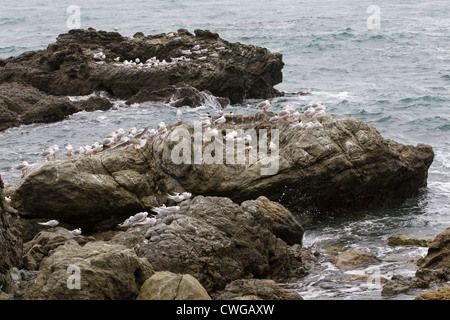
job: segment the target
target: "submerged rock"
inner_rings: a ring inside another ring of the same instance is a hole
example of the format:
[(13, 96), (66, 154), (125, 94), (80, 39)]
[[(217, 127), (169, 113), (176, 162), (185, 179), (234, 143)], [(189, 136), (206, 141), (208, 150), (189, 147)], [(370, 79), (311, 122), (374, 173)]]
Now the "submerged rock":
[(400, 235), (396, 236), (390, 236), (386, 241), (387, 244), (391, 246), (419, 246), (426, 247), (430, 244), (433, 239), (433, 237), (421, 237), (409, 235)]
[(394, 275), (386, 284), (383, 288), (381, 294), (385, 296), (395, 295), (401, 293), (407, 292), (413, 289), (420, 288), (424, 289), (429, 288), (432, 286), (441, 285), (448, 282), (450, 279), (450, 228), (448, 228), (437, 235), (429, 245), (428, 253), (424, 258), (420, 259), (417, 263), (418, 268), (414, 277), (407, 277), (399, 275)]
[(360, 250), (354, 249), (348, 249), (334, 258), (333, 262), (338, 268), (347, 269), (358, 268), (367, 266), (373, 264), (377, 264), (381, 261), (378, 258), (371, 254)]
[(221, 291), (214, 295), (214, 300), (225, 300), (248, 299), (248, 297), (253, 297), (252, 301), (258, 299), (263, 300), (304, 300), (297, 291), (284, 289), (277, 285), (273, 280), (259, 279), (240, 279), (231, 282)]

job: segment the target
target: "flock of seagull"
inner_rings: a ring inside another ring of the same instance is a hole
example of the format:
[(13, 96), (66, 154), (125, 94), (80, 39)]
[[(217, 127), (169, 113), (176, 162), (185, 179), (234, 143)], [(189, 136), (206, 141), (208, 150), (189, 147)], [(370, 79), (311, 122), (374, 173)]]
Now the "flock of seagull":
[[(135, 126), (131, 128), (126, 136), (123, 128), (113, 131), (102, 139), (90, 145), (80, 146), (77, 150), (69, 143), (65, 148), (65, 155), (69, 157), (76, 155), (83, 155), (89, 157), (105, 150), (118, 150), (125, 149), (132, 145), (139, 151), (145, 145), (148, 140), (167, 131), (165, 123), (161, 120), (156, 129), (143, 128), (138, 130)], [(319, 102), (315, 103), (310, 103), (302, 108), (302, 113), (308, 117), (311, 121), (304, 123), (300, 120), (301, 113), (297, 111), (293, 105), (287, 105), (275, 115), (269, 119), (269, 123), (277, 123), (281, 121), (288, 121), (288, 117), (298, 121), (291, 124), (291, 127), (298, 129), (309, 129), (322, 127), (322, 120), (326, 113), (326, 106)], [(208, 132), (212, 136), (217, 136), (220, 132), (215, 128), (210, 128), (214, 125), (220, 125), (226, 122), (226, 118), (223, 109), (221, 109), (217, 118), (213, 119), (209, 112), (198, 114), (204, 132)], [(244, 142), (246, 146), (246, 150), (250, 150), (251, 136), (238, 137), (236, 131), (232, 131), (223, 137), (227, 141)], [(42, 151), (39, 155), (49, 161), (56, 158), (60, 151), (59, 145), (55, 144), (54, 145)], [(21, 171), (23, 176), (28, 169), (32, 166), (26, 160), (13, 168)], [(265, 114), (271, 106), (271, 102), (268, 99), (256, 105), (256, 109), (263, 110)], [(176, 115), (178, 122), (182, 123), (182, 111), (178, 109)], [(268, 147), (273, 151), (276, 147), (272, 142)], [(318, 119), (314, 123), (313, 119)]]
[[(119, 227), (131, 228), (137, 226), (143, 226), (148, 225), (152, 226), (156, 224), (157, 220), (155, 217), (148, 217), (148, 212), (140, 212), (128, 218), (122, 223), (118, 224)], [(173, 206), (167, 206), (164, 204), (159, 207), (152, 207), (151, 210), (157, 214), (163, 216), (170, 214), (174, 214), (179, 211), (180, 207), (179, 205)], [(179, 193), (167, 194), (167, 197), (177, 203), (180, 203), (191, 198), (192, 194), (188, 192)]]
[[(125, 131), (121, 128), (109, 134), (100, 141), (97, 141), (93, 144), (80, 147), (76, 150), (70, 144), (65, 147), (65, 152), (66, 156), (81, 155), (89, 156), (94, 155), (104, 150), (120, 149), (127, 148), (130, 144), (135, 146), (136, 149), (141, 149), (145, 144), (148, 139), (168, 131), (164, 122), (160, 122), (157, 129), (148, 130), (148, 128), (138, 130), (134, 127), (130, 129), (127, 136), (125, 136)], [(308, 129), (322, 127), (322, 119), (326, 114), (326, 107), (320, 102), (316, 103), (310, 103), (302, 108), (302, 113), (312, 120), (306, 123), (302, 123), (300, 119), (301, 113), (297, 111), (293, 105), (287, 105), (275, 115), (269, 119), (269, 123), (277, 123), (281, 121), (288, 121), (288, 118), (298, 119), (296, 123), (290, 125), (291, 127), (299, 129)], [(155, 217), (148, 217), (148, 212), (139, 212), (117, 225), (120, 227), (131, 228), (136, 226), (155, 225), (157, 221)], [(204, 132), (209, 131), (213, 135), (219, 131), (215, 128), (211, 129), (212, 124), (219, 125), (227, 122), (223, 109), (219, 111), (219, 117), (212, 119), (210, 112), (197, 114), (202, 123)], [(235, 130), (224, 136), (224, 140), (233, 140), (237, 142), (244, 142), (246, 146), (246, 150), (250, 150), (251, 136), (238, 137), (238, 132)], [(152, 207), (151, 210), (159, 215), (175, 214), (180, 209), (180, 205), (170, 206), (163, 205), (159, 207)], [(167, 194), (167, 198), (177, 203), (184, 201), (191, 198), (192, 194), (188, 192)], [(40, 153), (40, 155), (50, 161), (56, 157), (60, 150), (56, 144)], [(271, 107), (271, 103), (268, 99), (256, 105), (256, 109), (261, 110), (265, 113)], [(51, 227), (55, 227), (59, 224), (59, 220), (51, 220), (46, 222), (37, 222), (41, 225)], [(25, 160), (14, 169), (21, 170), (23, 175), (30, 166)], [(178, 109), (176, 115), (178, 122), (182, 122), (182, 112)], [(82, 234), (79, 228), (69, 231), (75, 236)], [(277, 147), (272, 141), (269, 145), (269, 149), (274, 151)], [(312, 122), (313, 118), (317, 119), (317, 122)]]
[[(197, 44), (190, 49), (180, 50), (178, 53), (182, 55), (178, 57), (172, 57), (169, 62), (164, 59), (161, 61), (155, 56), (149, 59), (144, 62), (139, 58), (121, 61), (121, 57), (116, 57), (112, 59), (114, 61), (114, 65), (120, 67), (135, 67), (139, 69), (145, 69), (159, 67), (164, 67), (175, 64), (180, 61), (188, 62), (194, 59), (200, 61), (205, 61), (208, 57), (215, 58), (219, 57), (219, 55), (216, 51), (208, 54), (209, 48), (202, 48)], [(107, 57), (103, 51), (93, 53), (93, 57), (97, 64), (104, 64)], [(217, 45), (214, 49), (218, 51), (222, 51), (227, 48), (222, 45)]]

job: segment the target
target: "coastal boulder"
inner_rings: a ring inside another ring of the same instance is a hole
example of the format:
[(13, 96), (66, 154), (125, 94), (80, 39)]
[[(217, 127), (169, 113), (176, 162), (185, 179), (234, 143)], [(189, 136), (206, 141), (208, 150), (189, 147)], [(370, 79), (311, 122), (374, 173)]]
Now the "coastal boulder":
[(58, 247), (53, 254), (42, 260), (36, 279), (28, 283), (16, 293), (15, 298), (27, 300), (117, 300), (135, 299), (138, 295), (141, 286), (154, 272), (148, 261), (137, 257), (134, 251), (118, 244), (111, 244), (101, 241), (91, 242), (81, 246), (73, 240), (70, 240), (63, 245)]
[(337, 268), (346, 269), (358, 268), (373, 264), (377, 264), (381, 261), (373, 255), (369, 253), (356, 249), (349, 249), (336, 256), (333, 261)]
[(245, 204), (239, 205), (226, 198), (197, 196), (191, 200), (183, 201), (177, 213), (168, 215), (156, 215), (156, 225), (149, 227), (138, 227), (116, 234), (110, 242), (122, 244), (135, 250), (139, 256), (147, 259), (156, 271), (169, 271), (173, 273), (187, 273), (196, 278), (209, 293), (222, 289), (227, 283), (237, 279), (248, 278), (261, 278), (270, 277), (277, 280), (304, 276), (317, 261), (312, 255), (298, 245), (291, 247), (272, 233), (270, 221), (255, 205), (255, 200), (252, 206)]
[(444, 229), (444, 231), (437, 235), (429, 245), (428, 253), (425, 257), (418, 260), (417, 263), (418, 268), (415, 273), (414, 277), (407, 277), (399, 275), (394, 275), (386, 284), (383, 288), (381, 294), (384, 296), (388, 296), (410, 291), (412, 289), (420, 288), (424, 289), (444, 284), (448, 282), (450, 278), (450, 228)]
[(432, 237), (420, 237), (409, 235), (398, 235), (394, 236), (391, 236), (387, 238), (386, 243), (390, 246), (419, 246), (426, 247), (430, 244), (433, 239)]
[[(156, 99), (164, 102), (173, 97), (177, 105), (199, 106), (204, 91), (233, 103), (242, 102), (244, 98), (266, 99), (279, 95), (274, 86), (282, 82), (282, 55), (257, 46), (238, 43), (231, 43), (206, 30), (196, 30), (195, 35), (182, 28), (175, 33), (144, 36), (141, 32), (131, 38), (125, 37), (116, 32), (97, 31), (91, 28), (87, 30), (76, 29), (58, 36), (56, 42), (51, 44), (44, 50), (26, 52), (17, 57), (0, 60), (0, 112), (0, 129), (32, 121), (39, 122), (59, 121), (65, 116), (83, 109), (90, 110), (97, 108), (103, 110), (110, 105), (101, 101), (90, 101), (79, 106), (62, 96), (74, 96), (89, 95), (96, 92), (106, 92), (111, 98), (140, 102)], [(197, 98), (191, 100), (193, 90), (198, 93)], [(164, 92), (162, 100), (158, 97)]]
[(169, 272), (157, 272), (145, 281), (140, 290), (137, 300), (211, 300), (211, 299), (207, 292), (195, 278), (188, 274), (176, 274)]
[(53, 229), (41, 231), (31, 240), (24, 244), (24, 264), (26, 269), (31, 270), (37, 270), (42, 259), (52, 253), (58, 246), (62, 245), (71, 239), (77, 242), (78, 244), (83, 245), (90, 241), (94, 241), (95, 239), (86, 237), (81, 235), (75, 235), (65, 228), (58, 227)]
[(232, 283), (227, 284), (225, 288), (214, 296), (214, 300), (227, 300), (243, 298), (251, 296), (263, 300), (303, 300), (302, 296), (294, 290), (287, 290), (277, 285), (273, 280), (259, 279), (239, 279), (231, 282)]
[[(188, 191), (195, 195), (224, 196), (237, 203), (263, 196), (282, 205), (302, 221), (310, 219), (313, 215), (327, 212), (399, 205), (408, 198), (417, 195), (427, 183), (428, 169), (435, 157), (431, 146), (422, 144), (415, 146), (405, 145), (383, 138), (376, 129), (356, 119), (327, 116), (323, 118), (321, 127), (310, 129), (298, 129), (291, 127), (289, 122), (270, 123), (269, 119), (273, 114), (260, 112), (248, 115), (226, 115), (226, 123), (215, 126), (219, 135), (216, 141), (222, 141), (227, 131), (236, 130), (241, 138), (248, 132), (253, 133), (251, 152), (233, 154), (234, 164), (227, 156), (227, 144), (201, 143), (205, 136), (200, 128), (181, 123), (167, 126), (167, 132), (147, 138), (147, 142), (140, 152), (132, 148), (101, 153), (92, 157), (78, 156), (69, 158), (63, 157), (33, 166), (24, 176), (15, 188), (14, 204), (21, 214), (30, 218), (57, 218), (68, 223), (80, 221), (85, 225), (81, 228), (109, 227), (135, 213), (149, 210), (154, 206), (169, 204), (168, 193)], [(299, 228), (291, 235), (284, 232), (296, 223), (286, 216), (284, 223), (273, 225), (289, 244), (298, 241)], [(267, 151), (269, 142), (273, 138), (278, 145), (273, 154)], [(301, 115), (298, 119), (305, 123), (310, 119)], [(265, 153), (260, 147), (265, 144)]]

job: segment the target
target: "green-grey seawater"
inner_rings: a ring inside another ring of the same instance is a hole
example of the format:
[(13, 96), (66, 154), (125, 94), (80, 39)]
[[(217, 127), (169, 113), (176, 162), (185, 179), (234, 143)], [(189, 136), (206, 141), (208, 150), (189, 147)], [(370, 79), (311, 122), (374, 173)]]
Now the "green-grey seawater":
[[(331, 246), (360, 249), (373, 253), (383, 260), (382, 264), (355, 271), (341, 271), (325, 259), (321, 262), (326, 270), (286, 285), (299, 291), (305, 299), (382, 299), (379, 287), (363, 282), (347, 282), (341, 280), (344, 276), (376, 272), (389, 279), (393, 274), (414, 275), (414, 265), (404, 263), (415, 256), (426, 254), (426, 248), (412, 247), (388, 247), (385, 242), (387, 236), (399, 234), (435, 235), (450, 226), (450, 18), (450, 5), (447, 0), (353, 1), (348, 0), (338, 1), (329, 0), (311, 1), (286, 0), (276, 1), (251, 1), (137, 0), (133, 1), (113, 0), (85, 1), (23, 0), (18, 3), (2, 1), (0, 13), (0, 59), (18, 55), (25, 51), (44, 49), (60, 34), (68, 31), (68, 6), (77, 5), (80, 9), (80, 26), (110, 31), (118, 25), (120, 34), (131, 36), (138, 31), (147, 34), (172, 32), (178, 29), (209, 29), (229, 41), (258, 45), (283, 54), (283, 82), (276, 88), (289, 92), (311, 92), (309, 96), (286, 97), (273, 99), (275, 112), (292, 103), (299, 109), (309, 102), (320, 101), (328, 107), (327, 114), (358, 118), (377, 128), (383, 136), (407, 144), (427, 143), (433, 147), (436, 155), (429, 172), (428, 186), (419, 196), (394, 209), (369, 210), (345, 215), (324, 217), (306, 228), (304, 245), (324, 251)], [(25, 160), (31, 163), (45, 160), (36, 154), (52, 144), (83, 146), (119, 128), (146, 127), (156, 128), (158, 122), (174, 123), (176, 110), (167, 106), (158, 106), (147, 103), (108, 111), (80, 112), (59, 123), (29, 125), (0, 132), (0, 172), (6, 184), (20, 180), (20, 173), (11, 168)], [(240, 105), (231, 106), (226, 109), (235, 113), (253, 113), (257, 101), (249, 100)], [(373, 13), (367, 8), (375, 4), (379, 9), (379, 29), (371, 29), (367, 23)], [(198, 111), (211, 110), (209, 106), (195, 109), (182, 108), (186, 120), (193, 121)], [(416, 295), (412, 293), (388, 299), (411, 299)]]

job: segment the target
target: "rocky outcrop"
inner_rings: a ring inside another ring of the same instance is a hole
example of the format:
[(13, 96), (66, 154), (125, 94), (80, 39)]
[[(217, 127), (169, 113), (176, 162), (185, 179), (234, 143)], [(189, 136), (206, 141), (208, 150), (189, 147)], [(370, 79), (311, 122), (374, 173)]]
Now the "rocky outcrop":
[(414, 277), (407, 277), (399, 275), (394, 275), (383, 288), (381, 294), (384, 296), (389, 296), (410, 291), (411, 289), (420, 288), (424, 289), (440, 285), (449, 281), (450, 279), (450, 228), (448, 228), (436, 236), (429, 245), (428, 254), (417, 262), (418, 268)]
[(24, 243), (24, 267), (29, 270), (37, 270), (42, 259), (48, 256), (58, 247), (64, 244), (71, 239), (81, 245), (83, 245), (91, 241), (96, 241), (93, 238), (80, 235), (75, 235), (65, 228), (57, 227), (50, 230), (40, 231), (31, 241)]
[(263, 278), (267, 277), (280, 280), (302, 277), (307, 274), (309, 270), (313, 268), (317, 260), (312, 254), (298, 245), (288, 246), (283, 240), (276, 238), (272, 232), (273, 228), (273, 218), (264, 215), (263, 210), (258, 205), (260, 201), (250, 200), (239, 205), (226, 198), (196, 196), (193, 200), (182, 201), (178, 213), (163, 216), (156, 216), (157, 221), (155, 225), (150, 227), (138, 227), (125, 232), (118, 233), (110, 242), (122, 244), (135, 250), (139, 256), (147, 259), (156, 271), (169, 271), (173, 273), (189, 274), (196, 278), (209, 293), (222, 289), (228, 282), (243, 278)]
[[(195, 30), (194, 35), (182, 28), (175, 33), (144, 36), (141, 32), (130, 38), (125, 37), (116, 32), (89, 30), (72, 30), (65, 34), (59, 35), (56, 42), (48, 46), (46, 50), (27, 52), (19, 56), (0, 61), (0, 109), (2, 116), (0, 120), (0, 129), (20, 124), (39, 122), (59, 121), (67, 115), (82, 110), (103, 109), (109, 105), (102, 103), (90, 103), (85, 109), (85, 102), (78, 106), (63, 96), (87, 95), (99, 91), (107, 92), (114, 98), (129, 99), (129, 103), (147, 101), (155, 98), (159, 101), (175, 100), (174, 106), (189, 105), (198, 107), (198, 97), (205, 91), (226, 100), (219, 100), (222, 104), (242, 102), (244, 98), (269, 98), (279, 94), (273, 87), (282, 81), (282, 73), (283, 63), (281, 54), (270, 52), (266, 49), (239, 43), (231, 43), (206, 30)], [(23, 88), (18, 97), (13, 95)]]
[(333, 261), (336, 267), (343, 269), (361, 268), (373, 264), (377, 264), (381, 261), (378, 258), (371, 254), (357, 249), (349, 249), (336, 256)]
[(446, 287), (439, 288), (436, 290), (431, 290), (423, 293), (414, 298), (414, 300), (450, 300), (450, 286), (446, 286)]
[(409, 235), (399, 235), (397, 236), (391, 236), (387, 238), (386, 243), (390, 246), (417, 246), (428, 247), (428, 245), (432, 242), (433, 238), (434, 237), (421, 237)]
[(64, 120), (67, 116), (77, 112), (84, 111), (106, 110), (111, 108), (114, 105), (105, 97), (93, 96), (85, 100), (73, 101), (66, 97), (48, 94), (28, 84), (16, 82), (5, 82), (0, 84), (0, 131), (13, 127), (35, 123), (50, 123)]
[[(272, 114), (263, 112), (250, 115), (228, 116), (226, 124), (214, 126), (223, 135), (230, 129), (256, 130), (252, 141), (255, 153), (251, 153), (257, 161), (251, 163), (247, 153), (242, 164), (230, 163), (226, 158), (226, 145), (224, 143), (222, 163), (207, 163), (194, 157), (211, 154), (212, 143), (196, 146), (197, 137), (201, 141), (201, 129), (194, 134), (194, 127), (183, 123), (169, 126), (166, 133), (149, 138), (141, 152), (131, 149), (100, 153), (92, 157), (78, 156), (69, 158), (63, 157), (36, 165), (27, 172), (15, 189), (14, 204), (23, 216), (31, 218), (57, 218), (66, 223), (81, 221), (83, 230), (111, 226), (122, 221), (133, 213), (150, 210), (151, 206), (169, 204), (166, 193), (187, 191), (197, 194), (228, 197), (238, 203), (263, 196), (280, 203), (298, 217), (302, 212), (307, 216), (320, 212), (398, 205), (407, 198), (417, 195), (427, 182), (428, 169), (433, 160), (434, 154), (431, 146), (420, 144), (414, 147), (383, 138), (376, 129), (357, 119), (324, 117), (320, 128), (310, 129), (294, 129), (287, 122), (271, 123), (267, 120)], [(279, 153), (256, 153), (265, 135), (262, 129), (269, 135), (279, 133)], [(182, 133), (194, 143), (186, 149), (190, 154), (188, 163), (174, 161), (175, 150), (179, 150)], [(300, 116), (304, 123), (310, 120), (305, 116)], [(263, 172), (268, 168), (273, 169), (269, 174)]]
[(18, 216), (17, 211), (10, 206), (5, 199), (4, 186), (0, 176), (0, 275), (5, 273), (13, 267), (21, 268), (22, 264), (22, 256), (23, 252), (22, 245), (20, 219)]
[(106, 300), (113, 299), (118, 300), (135, 299), (138, 295), (142, 284), (155, 273), (148, 261), (137, 257), (134, 251), (118, 244), (111, 244), (100, 241), (87, 243), (83, 247), (73, 240), (69, 240), (64, 245), (60, 246), (49, 256), (42, 260), (36, 279), (27, 283), (22, 289), (16, 292), (14, 299), (37, 300)]
[(176, 274), (169, 272), (157, 272), (145, 281), (140, 290), (137, 300), (211, 300), (211, 298), (206, 291), (195, 278), (188, 274)]
[(233, 300), (244, 299), (248, 300), (250, 296), (254, 300), (303, 300), (300, 294), (294, 290), (290, 290), (284, 289), (277, 285), (273, 280), (257, 279), (241, 279), (230, 282), (222, 291), (215, 294), (214, 299), (217, 300)]

